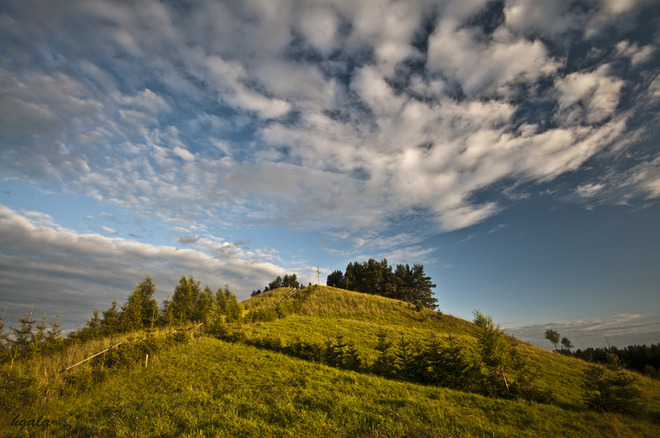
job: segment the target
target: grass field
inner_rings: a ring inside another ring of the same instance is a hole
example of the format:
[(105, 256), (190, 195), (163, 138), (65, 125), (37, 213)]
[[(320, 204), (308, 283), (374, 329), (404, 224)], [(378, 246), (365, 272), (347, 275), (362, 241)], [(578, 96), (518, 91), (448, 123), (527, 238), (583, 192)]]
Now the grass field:
[[(63, 437), (75, 436), (240, 437), (288, 436), (295, 437), (337, 436), (392, 437), (517, 437), (560, 436), (660, 437), (660, 382), (637, 375), (645, 406), (644, 414), (636, 417), (590, 410), (585, 406), (580, 385), (586, 363), (521, 343), (525, 355), (537, 368), (539, 383), (556, 394), (552, 404), (494, 398), (444, 388), (388, 379), (368, 373), (343, 370), (237, 342), (228, 342), (193, 331), (194, 335), (167, 342), (150, 356), (147, 368), (141, 359), (129, 366), (110, 369), (87, 363), (66, 373), (56, 373), (63, 367), (118, 340), (114, 338), (78, 346), (67, 352), (35, 362), (20, 363), (15, 370), (35, 380), (40, 395), (36, 402), (5, 411), (0, 421), (0, 437), (26, 436)], [(472, 323), (430, 311), (418, 312), (405, 303), (323, 287), (308, 294), (298, 312), (272, 321), (242, 324), (245, 339), (278, 338), (284, 343), (301, 341), (322, 342), (339, 334), (354, 342), (366, 360), (374, 360), (376, 335), (379, 331), (421, 340), (450, 333), (470, 343), (475, 331)], [(278, 290), (272, 296), (246, 301), (247, 312), (277, 302)]]

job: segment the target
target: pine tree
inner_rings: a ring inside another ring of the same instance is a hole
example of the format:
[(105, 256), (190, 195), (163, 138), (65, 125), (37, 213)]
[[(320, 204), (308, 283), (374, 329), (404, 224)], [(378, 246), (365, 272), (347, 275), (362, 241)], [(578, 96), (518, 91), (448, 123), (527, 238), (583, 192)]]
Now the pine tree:
[(195, 315), (195, 310), (197, 302), (201, 293), (201, 289), (200, 282), (195, 280), (191, 273), (188, 279), (184, 276), (181, 277), (175, 289), (170, 303), (173, 321), (180, 324), (192, 321)]
[(102, 312), (103, 316), (101, 323), (102, 331), (105, 336), (115, 334), (120, 332), (121, 327), (120, 314), (117, 308), (117, 303), (116, 299), (113, 299), (111, 307), (107, 311)]
[(509, 345), (498, 325), (494, 324), (492, 317), (483, 315), (480, 311), (474, 310), (474, 322), (478, 329), (477, 338), (482, 361), (487, 371), (486, 382), (486, 393), (503, 394), (508, 393), (510, 389), (507, 377), (507, 373), (510, 363), (510, 356)]
[(380, 331), (377, 335), (378, 342), (375, 348), (378, 352), (378, 356), (372, 367), (372, 371), (377, 374), (387, 377), (392, 377), (395, 372), (395, 359), (390, 350), (391, 350), (392, 343), (387, 340), (387, 333)]
[(9, 336), (4, 330), (4, 320), (6, 312), (6, 307), (2, 317), (0, 320), (0, 361), (2, 361), (8, 356), (10, 345), (10, 341)]
[(30, 345), (34, 339), (33, 326), (37, 321), (32, 319), (33, 311), (33, 305), (28, 312), (27, 316), (24, 318), (20, 318), (21, 327), (17, 329), (12, 327), (13, 336), (12, 345), (13, 360), (14, 359), (28, 351)]
[(127, 301), (122, 307), (121, 318), (121, 323), (124, 330), (128, 331), (139, 330), (146, 327), (152, 327), (155, 317), (158, 313), (158, 304), (154, 297), (156, 293), (156, 286), (151, 277), (147, 274), (142, 281), (138, 282), (133, 292), (128, 296)]
[(243, 308), (237, 298), (229, 289), (228, 285), (226, 285), (224, 291), (225, 313), (228, 322), (235, 322), (239, 321), (242, 316), (243, 312)]
[(47, 336), (47, 328), (48, 330), (47, 321), (47, 316), (45, 312), (39, 324), (36, 327), (36, 331), (33, 337), (31, 344), (31, 350), (33, 357), (43, 352), (44, 348), (44, 344), (46, 340)]
[(50, 328), (46, 336), (46, 341), (45, 339), (46, 346), (47, 351), (57, 351), (63, 342), (62, 336), (62, 330), (60, 324), (60, 319), (62, 315), (58, 314), (54, 322), (50, 324)]

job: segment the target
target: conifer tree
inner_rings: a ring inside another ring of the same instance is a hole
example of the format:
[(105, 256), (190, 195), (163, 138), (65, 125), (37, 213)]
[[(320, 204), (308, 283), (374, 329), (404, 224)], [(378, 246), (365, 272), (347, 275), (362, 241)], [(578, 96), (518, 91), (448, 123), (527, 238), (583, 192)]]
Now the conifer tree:
[(138, 282), (133, 292), (128, 296), (127, 301), (122, 307), (121, 318), (121, 322), (123, 329), (129, 331), (138, 330), (147, 327), (151, 327), (158, 312), (158, 304), (154, 297), (156, 293), (156, 286), (151, 277), (147, 274), (142, 281)]
[(510, 363), (510, 356), (509, 345), (498, 325), (494, 324), (492, 316), (483, 315), (479, 310), (474, 310), (474, 322), (478, 329), (477, 336), (481, 358), (484, 365), (487, 371), (486, 382), (486, 391), (497, 394), (508, 393), (510, 389), (507, 377), (507, 373)]
[(13, 335), (13, 339), (11, 343), (12, 353), (12, 363), (16, 358), (25, 353), (29, 349), (34, 337), (33, 326), (37, 321), (32, 319), (33, 311), (33, 305), (28, 312), (27, 316), (18, 320), (21, 324), (21, 328), (12, 328)]
[(228, 321), (233, 322), (239, 321), (243, 313), (243, 308), (235, 295), (229, 290), (229, 286), (227, 284), (224, 289), (225, 314)]
[(31, 344), (31, 351), (33, 356), (36, 356), (42, 352), (44, 348), (44, 344), (47, 337), (47, 316), (45, 312), (43, 317), (36, 327), (36, 331), (33, 337)]
[(54, 322), (50, 324), (50, 328), (47, 333), (45, 342), (47, 350), (52, 351), (57, 351), (61, 345), (63, 341), (62, 336), (62, 330), (60, 324), (60, 319), (62, 315), (58, 314)]
[(8, 355), (10, 346), (9, 342), (9, 336), (4, 330), (4, 320), (6, 312), (6, 307), (2, 317), (0, 320), (0, 361), (4, 360)]
[(394, 366), (394, 357), (391, 351), (392, 343), (387, 338), (387, 333), (380, 331), (377, 335), (378, 342), (375, 348), (378, 352), (378, 356), (372, 367), (372, 371), (377, 374), (387, 377), (392, 377), (395, 371)]
[(111, 307), (105, 311), (102, 312), (103, 316), (101, 323), (102, 331), (104, 335), (110, 335), (118, 333), (120, 330), (120, 315), (119, 311), (117, 307), (117, 303), (116, 299), (113, 299)]
[(180, 324), (193, 320), (197, 302), (201, 293), (201, 289), (200, 282), (195, 280), (191, 273), (187, 279), (184, 275), (180, 278), (179, 282), (175, 288), (170, 304), (173, 321)]

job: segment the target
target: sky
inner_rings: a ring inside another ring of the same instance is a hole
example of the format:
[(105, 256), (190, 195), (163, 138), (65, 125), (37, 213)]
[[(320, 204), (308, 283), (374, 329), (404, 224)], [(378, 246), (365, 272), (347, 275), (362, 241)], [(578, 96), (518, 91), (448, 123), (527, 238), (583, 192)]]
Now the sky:
[(386, 258), (391, 265), (420, 263), (433, 280), (440, 311), (470, 320), (475, 309), (492, 316), (510, 335), (549, 348), (543, 332), (553, 327), (579, 347), (660, 343), (660, 14), (658, 0), (507, 1), (268, 0), (212, 1), (5, 0), (0, 5), (0, 307), (6, 308), (5, 326), (15, 326), (33, 305), (36, 317), (60, 315), (66, 329), (86, 322), (94, 309), (106, 310), (114, 297), (121, 303), (147, 273), (156, 281), (160, 301), (172, 294), (178, 278), (189, 274), (214, 289), (228, 285), (242, 300), (280, 274), (295, 273), (306, 284), (321, 278), (353, 261)]

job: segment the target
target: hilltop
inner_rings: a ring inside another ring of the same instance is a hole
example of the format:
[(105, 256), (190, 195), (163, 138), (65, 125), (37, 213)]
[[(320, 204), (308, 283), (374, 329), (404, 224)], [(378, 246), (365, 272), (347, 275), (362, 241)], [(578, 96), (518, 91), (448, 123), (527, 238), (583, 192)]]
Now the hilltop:
[[(585, 373), (592, 365), (500, 335), (493, 338), (525, 364), (525, 375), (517, 372), (516, 363), (507, 362), (502, 383), (497, 374), (489, 375), (485, 361), (478, 370), (468, 362), (482, 355), (479, 342), (489, 319), (475, 323), (396, 300), (328, 287), (312, 287), (302, 289), (279, 288), (243, 301), (242, 322), (217, 325), (211, 335), (203, 326), (191, 325), (176, 331), (172, 327), (150, 332), (136, 332), (77, 344), (62, 352), (41, 358), (38, 363), (27, 361), (13, 364), (14, 383), (36, 389), (33, 395), (14, 389), (24, 400), (2, 400), (6, 415), (0, 424), (0, 436), (299, 436), (412, 436), (660, 436), (660, 383), (635, 374), (644, 409), (634, 413), (601, 412), (586, 405), (583, 386)], [(476, 381), (431, 383), (432, 372), (416, 374), (413, 359), (429, 349), (434, 344), (438, 353), (453, 351), (456, 358), (467, 359), (460, 371)], [(118, 342), (127, 342), (124, 350), (120, 347), (61, 374), (57, 371)], [(410, 375), (403, 374), (401, 348), (408, 345)], [(2, 397), (9, 395), (11, 388), (6, 385)], [(41, 418), (41, 425), (26, 423)], [(145, 367), (145, 350), (151, 354)]]

